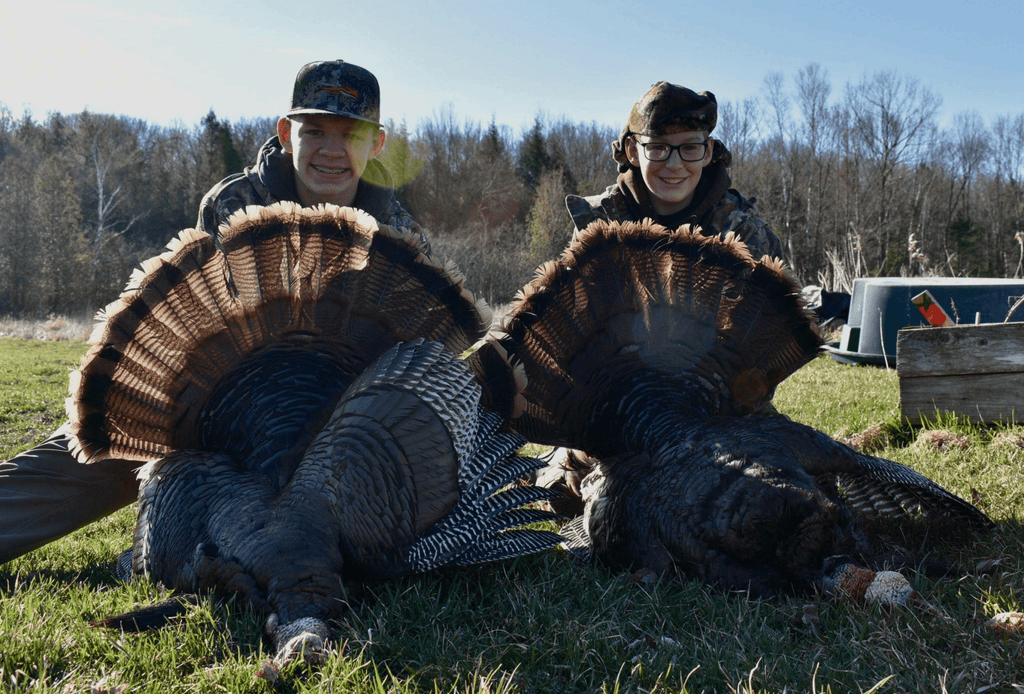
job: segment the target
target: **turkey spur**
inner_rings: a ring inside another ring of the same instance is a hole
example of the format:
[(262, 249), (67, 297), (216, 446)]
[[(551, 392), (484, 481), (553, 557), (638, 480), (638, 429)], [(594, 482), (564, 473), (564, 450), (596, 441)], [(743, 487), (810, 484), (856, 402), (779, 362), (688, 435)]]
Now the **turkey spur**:
[[(860, 515), (953, 519), (983, 529), (993, 524), (980, 510), (904, 465), (859, 453), (811, 428), (767, 411), (776, 386), (820, 351), (820, 340), (800, 299), (798, 287), (776, 259), (751, 259), (745, 245), (732, 237), (707, 238), (688, 226), (672, 232), (649, 221), (637, 224), (593, 223), (554, 262), (546, 264), (523, 290), (501, 326), (470, 359), (484, 383), (487, 405), (512, 418), (510, 426), (534, 442), (582, 450), (594, 459), (580, 484), (584, 513), (562, 529), (568, 548), (613, 570), (677, 571), (730, 590), (745, 590), (756, 596), (819, 588), (864, 594), (858, 559), (869, 551)], [(896, 603), (908, 597), (906, 592), (891, 596)]]
[(508, 486), (542, 464), (515, 454), (526, 441), (521, 435), (499, 432), (502, 417), (481, 407), (480, 385), (459, 355), (487, 330), (490, 310), (464, 290), (459, 272), (430, 258), (419, 239), (382, 225), (358, 210), (328, 206), (306, 209), (284, 203), (237, 213), (215, 239), (194, 229), (182, 232), (163, 255), (145, 262), (118, 301), (109, 306), (80, 368), (72, 377), (68, 407), (77, 456), (85, 463), (115, 456), (142, 462), (139, 513), (132, 552), (132, 570), (180, 591), (208, 590), (238, 597), (269, 614), (266, 627), (281, 663), (300, 650), (322, 655), (328, 635), (326, 620), (341, 614), (348, 581), (388, 579), (430, 569), (504, 559), (556, 546), (559, 535), (520, 527), (553, 515), (521, 507), (550, 496), (542, 490)]

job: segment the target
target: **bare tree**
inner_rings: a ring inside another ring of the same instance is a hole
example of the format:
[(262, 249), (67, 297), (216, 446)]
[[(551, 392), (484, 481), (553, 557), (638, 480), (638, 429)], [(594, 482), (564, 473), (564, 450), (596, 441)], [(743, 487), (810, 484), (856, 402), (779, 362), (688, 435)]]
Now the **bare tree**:
[(952, 131), (944, 138), (943, 150), (947, 153), (949, 172), (949, 182), (947, 194), (946, 228), (951, 234), (946, 243), (951, 243), (959, 261), (957, 269), (960, 273), (975, 269), (986, 263), (982, 239), (977, 238), (978, 228), (971, 211), (972, 186), (989, 158), (991, 147), (990, 135), (978, 112), (961, 112), (954, 115)]
[(745, 164), (757, 146), (757, 135), (762, 118), (760, 103), (757, 98), (748, 98), (735, 105), (728, 101), (719, 104), (719, 117), (715, 135), (715, 139), (720, 139), (733, 155), (733, 162), (731, 168), (731, 174), (735, 181), (743, 180)]
[(948, 204), (948, 217), (951, 221), (958, 211), (970, 218), (970, 199), (969, 190), (976, 177), (990, 157), (991, 149), (991, 138), (981, 116), (975, 111), (954, 114), (952, 132), (948, 140), (948, 150), (954, 174)]
[(874, 244), (875, 262), (880, 267), (885, 267), (894, 230), (889, 222), (899, 197), (906, 192), (899, 177), (908, 168), (917, 164), (936, 128), (934, 120), (942, 100), (912, 77), (902, 77), (894, 71), (883, 71), (862, 79), (858, 85), (847, 84), (846, 107), (851, 117), (850, 127), (860, 154), (868, 165), (862, 185), (872, 191), (873, 209), (865, 211), (861, 221), (871, 225), (862, 229), (865, 237)]
[(781, 72), (770, 72), (764, 79), (764, 87), (770, 112), (770, 135), (765, 144), (772, 157), (778, 164), (775, 172), (778, 179), (781, 201), (779, 207), (776, 231), (779, 235), (787, 254), (790, 265), (800, 272), (804, 258), (798, 258), (798, 253), (794, 246), (796, 201), (794, 189), (800, 163), (798, 150), (793, 133), (793, 123), (790, 115), (791, 100), (784, 90), (785, 79)]
[(907, 226), (907, 276), (928, 276), (937, 272), (934, 258), (945, 255), (945, 234), (940, 231), (935, 233), (933, 218), (940, 216), (932, 211), (933, 203), (941, 194), (941, 183), (944, 172), (945, 151), (941, 141), (937, 138), (927, 159), (919, 162), (915, 168), (911, 177), (911, 187), (910, 208), (905, 214), (910, 217)]
[(270, 138), (276, 135), (277, 117), (262, 117), (258, 118), (242, 119), (230, 125), (230, 131), (233, 137), (237, 151), (243, 165), (247, 166), (254, 162), (262, 145)]
[[(796, 80), (796, 103), (803, 120), (800, 135), (807, 165), (803, 167), (804, 181), (803, 185), (805, 202), (804, 241), (809, 263), (816, 265), (820, 263), (821, 243), (828, 241), (823, 238), (827, 208), (831, 207), (834, 167), (837, 154), (836, 139), (836, 129), (837, 117), (834, 109), (828, 104), (832, 89), (828, 79), (828, 72), (815, 62), (799, 70)], [(831, 242), (839, 240), (832, 237)]]
[(993, 141), (992, 155), (994, 173), (996, 177), (1012, 182), (1019, 183), (1024, 175), (1024, 112), (1015, 116), (1008, 115), (997, 117), (992, 125)]
[(568, 173), (567, 179), (575, 184), (575, 189), (568, 192), (584, 195), (597, 194), (616, 181), (617, 174), (616, 163), (612, 157), (611, 143), (619, 135), (615, 129), (592, 122), (588, 124), (569, 121), (564, 118), (547, 125), (546, 144), (556, 164), (564, 167)]
[(991, 232), (996, 251), (1002, 260), (1003, 273), (1008, 273), (1010, 267), (1015, 267), (1014, 275), (1023, 274), (1022, 265), (1024, 261), (1024, 187), (1021, 182), (1024, 177), (1024, 113), (1013, 116), (1008, 115), (997, 117), (992, 123), (991, 175), (991, 179), (985, 189), (986, 208), (989, 212)]
[[(76, 116), (77, 144), (76, 150), (84, 166), (84, 174), (91, 192), (92, 216), (84, 221), (83, 230), (89, 248), (87, 290), (85, 297), (87, 311), (91, 313), (94, 307), (93, 298), (99, 295), (103, 301), (112, 297), (107, 294), (116, 292), (122, 282), (125, 268), (120, 242), (140, 218), (142, 213), (133, 214), (120, 209), (125, 199), (125, 181), (128, 171), (140, 162), (141, 156), (136, 133), (129, 122), (112, 116), (92, 114), (86, 111)], [(117, 278), (112, 287), (110, 281)]]
[(477, 246), (497, 249), (510, 242), (524, 244), (522, 224), (533, 196), (516, 175), (511, 135), (492, 123), (485, 131), (475, 122), (458, 123), (452, 107), (448, 106), (421, 124), (409, 142), (420, 173), (403, 191), (403, 200), (432, 237), (439, 240), (446, 235), (469, 235)]
[(468, 122), (464, 125), (458, 123), (452, 105), (446, 104), (430, 118), (420, 123), (413, 148), (413, 157), (423, 162), (420, 174), (410, 191), (410, 203), (421, 222), (433, 231), (451, 231), (470, 216), (474, 201), (472, 192), (471, 167), (472, 153), (481, 138), (480, 125)]

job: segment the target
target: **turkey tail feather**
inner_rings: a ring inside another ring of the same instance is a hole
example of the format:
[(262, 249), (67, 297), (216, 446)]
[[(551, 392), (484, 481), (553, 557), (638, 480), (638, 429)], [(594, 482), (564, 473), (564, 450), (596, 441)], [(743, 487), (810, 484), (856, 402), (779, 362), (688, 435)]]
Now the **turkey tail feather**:
[[(485, 401), (501, 413), (517, 417), (512, 426), (532, 441), (589, 450), (620, 447), (634, 432), (618, 432), (615, 441), (599, 419), (601, 408), (617, 408), (628, 392), (651, 380), (666, 392), (677, 391), (676, 405), (692, 421), (719, 414), (746, 414), (768, 402), (777, 384), (817, 354), (821, 344), (794, 281), (777, 261), (752, 261), (746, 247), (732, 236), (711, 239), (686, 226), (673, 232), (648, 220), (630, 225), (596, 222), (583, 230), (558, 260), (541, 266), (535, 279), (522, 290), (502, 327), (493, 331), (471, 360), (476, 371), (484, 375)], [(525, 374), (525, 388), (518, 392), (514, 371), (521, 368)]]
[[(112, 457), (146, 462), (181, 448), (226, 448), (238, 442), (207, 441), (203, 423), (211, 408), (224, 408), (240, 381), (262, 379), (277, 394), (277, 383), (320, 368), (325, 390), (341, 392), (357, 374), (393, 343), (420, 337), (437, 341), (457, 355), (482, 336), (490, 322), (489, 309), (463, 289), (461, 275), (425, 254), (423, 243), (413, 235), (381, 225), (360, 210), (327, 206), (304, 208), (292, 203), (279, 203), (267, 208), (252, 207), (233, 216), (216, 241), (202, 231), (185, 230), (169, 244), (166, 252), (143, 263), (119, 299), (106, 308), (80, 368), (72, 375), (67, 403), (76, 454), (84, 463)], [(285, 361), (271, 350), (285, 342), (295, 349)], [(302, 442), (276, 440), (271, 448), (288, 449)], [(309, 412), (310, 419), (325, 418), (334, 403), (327, 403), (325, 412)], [(250, 430), (273, 428), (268, 422), (250, 423)], [(244, 415), (220, 411), (217, 416), (240, 418)], [(255, 442), (244, 444), (253, 449), (269, 444)]]

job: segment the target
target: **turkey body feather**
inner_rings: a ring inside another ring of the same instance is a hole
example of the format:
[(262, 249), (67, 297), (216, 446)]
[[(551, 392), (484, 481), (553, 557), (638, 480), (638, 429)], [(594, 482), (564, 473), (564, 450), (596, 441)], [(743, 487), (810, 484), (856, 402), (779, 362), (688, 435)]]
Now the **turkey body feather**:
[(140, 508), (133, 547), (133, 570), (181, 591), (209, 590), (238, 596), (272, 615), (267, 624), (281, 660), (322, 641), (326, 620), (341, 613), (349, 580), (388, 580), (417, 571), (512, 557), (555, 546), (558, 534), (521, 528), (553, 514), (520, 507), (552, 496), (544, 490), (505, 487), (543, 463), (515, 454), (526, 441), (521, 435), (499, 431), (502, 417), (481, 407), (481, 388), (460, 354), (484, 333), (489, 319), (485, 306), (464, 290), (458, 271), (427, 256), (419, 242), (348, 208), (305, 208), (282, 203), (269, 208), (251, 208), (221, 229), (219, 248), (203, 233), (184, 231), (163, 255), (146, 263), (117, 302), (110, 306), (79, 371), (73, 376), (68, 406), (78, 457), (86, 463), (113, 455), (148, 462), (141, 470)]
[(868, 547), (858, 514), (956, 519), (977, 528), (989, 528), (992, 522), (975, 507), (904, 465), (859, 453), (804, 425), (759, 412), (781, 381), (816, 355), (821, 346), (795, 284), (777, 261), (754, 261), (734, 238), (705, 238), (692, 228), (670, 231), (648, 221), (637, 224), (595, 224), (583, 231), (558, 260), (543, 267), (517, 299), (503, 324), (470, 359), (486, 387), (485, 402), (511, 417), (512, 427), (532, 440), (582, 450), (600, 460), (580, 483), (584, 513), (563, 529), (568, 548), (614, 570), (677, 571), (723, 587), (763, 595), (824, 586), (830, 568), (864, 555)]

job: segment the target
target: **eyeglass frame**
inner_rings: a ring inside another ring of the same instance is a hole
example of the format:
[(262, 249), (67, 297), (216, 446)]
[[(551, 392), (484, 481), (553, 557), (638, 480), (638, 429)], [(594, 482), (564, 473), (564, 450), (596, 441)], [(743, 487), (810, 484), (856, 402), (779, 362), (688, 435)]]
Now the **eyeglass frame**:
[[(707, 155), (710, 138), (705, 139), (703, 142), (696, 142), (682, 143), (678, 145), (670, 145), (666, 143), (646, 142), (642, 142), (634, 135), (633, 140), (637, 147), (643, 150), (644, 156), (648, 161), (657, 162), (666, 162), (670, 160), (673, 152), (677, 153), (681, 161), (689, 163), (702, 161)], [(669, 147), (668, 154), (664, 159), (652, 159), (647, 152), (647, 145), (655, 145)], [(696, 159), (686, 159), (683, 155), (681, 148), (685, 146), (692, 146), (699, 145), (704, 148), (700, 157)]]

